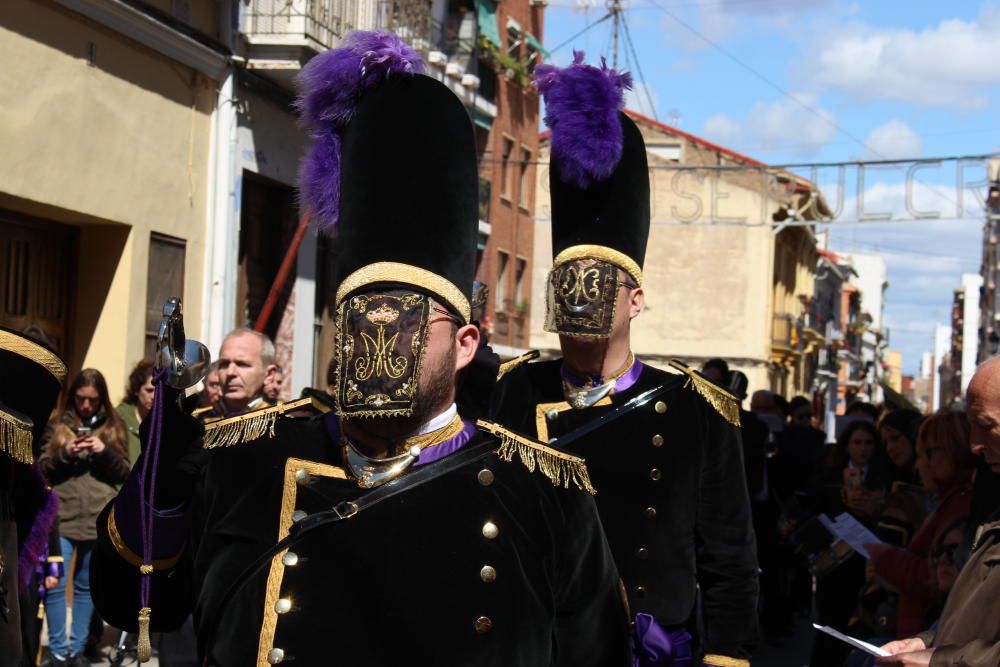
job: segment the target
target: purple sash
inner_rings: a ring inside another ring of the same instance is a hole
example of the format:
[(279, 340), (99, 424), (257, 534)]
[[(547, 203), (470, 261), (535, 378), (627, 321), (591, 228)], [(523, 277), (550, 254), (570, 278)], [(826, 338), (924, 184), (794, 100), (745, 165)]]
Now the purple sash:
[(692, 667), (691, 634), (684, 628), (668, 631), (661, 627), (650, 614), (639, 613), (635, 614), (635, 637), (633, 667)]

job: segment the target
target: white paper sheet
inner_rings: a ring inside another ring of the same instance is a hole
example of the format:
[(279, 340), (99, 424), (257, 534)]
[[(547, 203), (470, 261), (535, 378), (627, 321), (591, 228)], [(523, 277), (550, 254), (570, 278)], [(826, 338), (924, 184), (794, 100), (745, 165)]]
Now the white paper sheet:
[(832, 520), (826, 514), (820, 515), (819, 519), (830, 531), (838, 539), (842, 540), (848, 544), (856, 551), (867, 559), (871, 557), (864, 548), (863, 544), (882, 544), (881, 540), (865, 526), (848, 513), (843, 513)]
[(887, 651), (863, 641), (843, 634), (836, 630), (827, 626), (821, 626), (814, 623), (813, 627), (850, 645), (865, 652), (875, 656), (882, 657), (891, 655)]

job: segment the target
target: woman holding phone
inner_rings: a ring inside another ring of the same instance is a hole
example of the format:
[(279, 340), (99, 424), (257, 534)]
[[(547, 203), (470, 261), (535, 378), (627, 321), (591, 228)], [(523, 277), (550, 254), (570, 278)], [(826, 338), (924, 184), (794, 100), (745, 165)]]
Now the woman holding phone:
[(96, 543), (96, 519), (101, 510), (116, 495), (116, 486), (124, 482), (129, 472), (126, 427), (110, 402), (105, 378), (98, 370), (84, 369), (67, 387), (55, 416), (48, 426), (42, 455), (39, 462), (40, 468), (54, 487), (59, 499), (60, 542), (68, 573), (73, 563), (73, 601), (72, 630), (67, 634), (66, 577), (48, 593), (45, 604), (49, 633), (49, 645), (54, 667), (70, 665), (74, 667), (90, 664), (83, 657), (93, 608), (89, 585), (89, 565), (91, 553)]

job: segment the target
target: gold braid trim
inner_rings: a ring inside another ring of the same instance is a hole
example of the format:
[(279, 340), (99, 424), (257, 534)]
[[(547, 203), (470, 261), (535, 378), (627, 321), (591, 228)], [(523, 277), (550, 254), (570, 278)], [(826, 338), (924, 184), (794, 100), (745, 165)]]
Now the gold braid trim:
[(20, 463), (31, 464), (33, 460), (32, 443), (33, 439), (32, 432), (32, 422), (21, 419), (5, 411), (0, 411), (0, 452), (7, 454)]
[(206, 423), (203, 447), (207, 449), (232, 446), (266, 436), (272, 438), (277, 417), (300, 408), (313, 407), (323, 413), (330, 409), (319, 401), (307, 397), (279, 405), (257, 410), (233, 417), (220, 419)]
[(689, 376), (684, 386), (686, 388), (690, 387), (700, 395), (727, 421), (740, 428), (739, 402), (734, 396), (705, 378), (678, 360), (671, 360), (669, 363), (671, 367)]
[(703, 659), (703, 663), (707, 665), (713, 665), (719, 667), (750, 667), (750, 661), (745, 659), (740, 659), (722, 655), (712, 654), (706, 654)]
[(359, 268), (343, 280), (337, 290), (335, 301), (337, 306), (352, 292), (373, 283), (390, 282), (406, 284), (426, 289), (443, 300), (460, 314), (466, 324), (471, 321), (471, 306), (465, 293), (444, 277), (421, 267), (395, 262), (376, 262)]
[(51, 373), (60, 384), (64, 384), (67, 374), (67, 368), (64, 362), (54, 353), (25, 337), (0, 329), (0, 349), (9, 351), (19, 355), (41, 366)]
[(477, 426), (498, 438), (501, 444), (497, 452), (498, 458), (510, 463), (516, 453), (521, 462), (530, 472), (534, 472), (536, 468), (556, 486), (569, 487), (571, 483), (578, 488), (584, 490), (593, 495), (596, 493), (589, 476), (584, 459), (572, 455), (546, 446), (514, 433), (494, 423), (484, 420), (477, 420)]
[(498, 381), (508, 373), (523, 364), (537, 359), (540, 355), (539, 350), (533, 350), (500, 364), (496, 380)]
[(145, 564), (141, 556), (137, 554), (126, 545), (117, 528), (115, 516), (116, 511), (113, 507), (108, 516), (106, 526), (108, 535), (117, 553), (128, 563), (140, 569), (143, 574), (150, 574), (149, 567), (152, 571), (161, 570), (169, 570), (176, 566), (183, 552), (183, 547), (177, 555), (164, 559), (156, 559), (150, 564)]
[(594, 259), (607, 262), (616, 265), (627, 273), (635, 280), (637, 285), (642, 286), (642, 271), (637, 262), (627, 255), (610, 247), (600, 245), (582, 244), (568, 247), (559, 253), (553, 261), (553, 267), (557, 267), (566, 262), (582, 259)]

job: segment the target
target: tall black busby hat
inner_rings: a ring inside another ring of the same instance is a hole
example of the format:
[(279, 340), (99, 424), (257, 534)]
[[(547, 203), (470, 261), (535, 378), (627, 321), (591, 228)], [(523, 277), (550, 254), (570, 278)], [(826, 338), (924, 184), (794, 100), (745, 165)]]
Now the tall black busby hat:
[(551, 66), (536, 67), (536, 82), (546, 101), (545, 121), (551, 130), (550, 183), (552, 225), (552, 247), (555, 266), (577, 259), (590, 258), (607, 261), (623, 269), (640, 285), (650, 225), (649, 178), (645, 145), (640, 132), (633, 121), (622, 112), (624, 90), (631, 87), (631, 78), (603, 64), (600, 68), (583, 64), (583, 53), (576, 52), (573, 65), (562, 69)]
[(11, 456), (16, 460), (26, 463), (32, 463), (32, 442), (42, 434), (66, 378), (67, 368), (59, 356), (41, 344), (24, 335), (5, 328), (0, 328), (0, 386), (0, 452)]
[[(476, 237), (478, 230), (478, 179), (474, 135), (470, 118), (459, 98), (442, 83), (423, 74), (420, 58), (396, 36), (383, 32), (354, 32), (346, 37), (342, 46), (314, 58), (303, 72), (300, 107), (313, 127), (314, 146), (303, 164), (301, 181), (306, 199), (322, 224), (337, 226), (340, 282), (336, 300), (338, 304), (355, 291), (376, 284), (405, 284), (433, 295), (468, 323), (471, 316), (470, 300), (475, 271)], [(329, 92), (330, 85), (342, 86), (336, 96)], [(343, 90), (345, 78), (351, 95)]]

